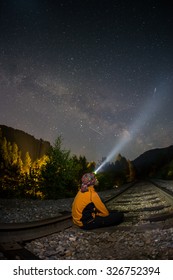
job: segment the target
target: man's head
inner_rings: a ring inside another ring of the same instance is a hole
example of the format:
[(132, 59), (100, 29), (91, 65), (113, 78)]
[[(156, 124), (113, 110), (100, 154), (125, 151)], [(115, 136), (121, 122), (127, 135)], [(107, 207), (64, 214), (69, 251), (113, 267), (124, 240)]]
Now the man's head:
[(98, 181), (97, 178), (96, 178), (94, 173), (87, 173), (82, 176), (82, 180), (81, 191), (84, 192), (88, 191), (88, 187), (91, 186), (93, 186), (98, 185)]

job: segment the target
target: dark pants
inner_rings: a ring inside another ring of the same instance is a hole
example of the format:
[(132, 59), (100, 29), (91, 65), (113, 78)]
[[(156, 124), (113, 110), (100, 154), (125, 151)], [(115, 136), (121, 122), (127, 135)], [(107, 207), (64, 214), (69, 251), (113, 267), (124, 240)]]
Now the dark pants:
[(124, 216), (125, 215), (121, 212), (115, 211), (116, 212), (112, 212), (107, 216), (103, 217), (99, 216), (96, 216), (94, 220), (90, 222), (83, 225), (82, 229), (84, 229), (88, 230), (103, 227), (107, 227), (116, 225), (122, 222), (123, 222)]

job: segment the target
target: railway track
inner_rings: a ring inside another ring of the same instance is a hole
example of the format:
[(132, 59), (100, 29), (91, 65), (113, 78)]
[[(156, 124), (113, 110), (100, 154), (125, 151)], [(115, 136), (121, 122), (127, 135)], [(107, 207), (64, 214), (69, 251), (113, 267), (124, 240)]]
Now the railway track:
[[(173, 198), (172, 193), (166, 191), (163, 187), (160, 189), (157, 182), (157, 186), (153, 184), (153, 182), (139, 182), (134, 184), (130, 184), (116, 190), (114, 198), (108, 198), (106, 202), (108, 209), (117, 210), (124, 212), (125, 218), (124, 222), (118, 226), (107, 228), (106, 231), (125, 230), (133, 229), (135, 231), (157, 228), (166, 228), (173, 227)], [(45, 220), (19, 224), (0, 224), (0, 251), (9, 259), (38, 259), (37, 257), (23, 247), (24, 242), (48, 235), (72, 227), (71, 214), (66, 214), (66, 215)], [(105, 228), (94, 230), (97, 231), (105, 231)]]
[(26, 241), (32, 240), (41, 237), (46, 236), (59, 231), (62, 231), (72, 226), (71, 218), (71, 214), (67, 214), (60, 217), (56, 217), (39, 221), (32, 222), (28, 223), (4, 224), (0, 224), (0, 251), (4, 254), (7, 259), (39, 259), (36, 256), (24, 248), (23, 244)]
[(128, 229), (133, 227), (134, 231), (138, 231), (142, 230), (160, 228), (164, 229), (165, 228), (173, 227), (173, 192), (168, 191), (167, 189), (157, 183), (153, 182), (137, 182), (134, 186), (123, 193), (116, 198), (111, 200), (106, 204), (109, 209), (115, 210), (115, 209), (123, 212), (125, 216), (124, 222), (115, 228), (119, 230)]
[[(12, 242), (22, 242), (35, 239), (41, 237), (60, 231), (72, 226), (71, 215), (70, 211), (66, 214), (48, 219), (38, 221), (22, 223), (0, 223), (0, 241), (1, 243)], [(118, 196), (132, 186), (134, 184), (128, 184), (115, 191), (115, 195), (112, 197), (116, 197)], [(112, 198), (108, 197), (105, 201), (106, 202), (110, 201)]]
[[(53, 234), (53, 233), (62, 231), (68, 228), (72, 227), (71, 213), (65, 215), (39, 221), (30, 222), (24, 223), (0, 223), (0, 250), (6, 258), (11, 260), (16, 259), (38, 259), (38, 257), (33, 254), (29, 251), (24, 248), (26, 241), (30, 241), (35, 239)], [(116, 196), (128, 189), (133, 184), (128, 184), (120, 189), (116, 190), (115, 195)], [(108, 201), (112, 198), (107, 198), (106, 201)]]

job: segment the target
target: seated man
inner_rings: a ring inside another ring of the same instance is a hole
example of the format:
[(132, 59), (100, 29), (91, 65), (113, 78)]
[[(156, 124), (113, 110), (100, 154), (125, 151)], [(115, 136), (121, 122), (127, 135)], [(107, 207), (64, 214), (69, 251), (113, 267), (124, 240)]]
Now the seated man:
[(101, 200), (98, 194), (95, 190), (94, 186), (98, 185), (98, 181), (93, 173), (87, 173), (83, 175), (82, 180), (82, 184), (73, 202), (72, 207), (72, 216), (74, 224), (75, 224), (81, 228), (88, 230), (91, 229), (116, 225), (122, 222), (124, 217), (123, 213), (119, 212), (109, 212), (105, 205), (104, 204)]

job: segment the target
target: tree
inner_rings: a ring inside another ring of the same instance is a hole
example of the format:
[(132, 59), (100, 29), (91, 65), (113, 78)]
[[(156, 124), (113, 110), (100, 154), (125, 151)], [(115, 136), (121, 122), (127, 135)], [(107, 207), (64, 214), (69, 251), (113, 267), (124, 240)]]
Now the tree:
[(1, 168), (1, 172), (4, 174), (8, 174), (11, 176), (15, 175), (16, 174), (14, 173), (19, 174), (20, 170), (22, 165), (21, 156), (20, 152), (16, 143), (11, 144), (9, 141), (7, 141), (5, 137), (0, 139), (0, 148)]
[(24, 174), (25, 173), (29, 175), (31, 170), (32, 162), (31, 158), (28, 151), (27, 153), (26, 151), (24, 162), (22, 170)]
[(21, 163), (20, 152), (16, 143), (11, 144), (9, 141), (7, 141), (5, 137), (3, 138), (1, 134), (0, 141), (0, 157), (1, 161), (0, 168), (0, 188), (1, 196), (8, 197), (14, 197), (16, 193), (17, 194), (16, 190), (18, 189), (18, 183), (20, 172)]
[(2, 140), (2, 147), (1, 145), (2, 149), (1, 147), (2, 151), (2, 155), (3, 167), (6, 168), (9, 166), (9, 161), (10, 163), (8, 152), (8, 144), (6, 139), (5, 136)]
[(42, 190), (45, 195), (45, 198), (54, 199), (61, 197), (63, 197), (67, 186), (71, 178), (71, 170), (72, 164), (70, 160), (70, 151), (62, 150), (61, 145), (62, 142), (61, 137), (58, 137), (56, 141), (54, 146), (52, 147), (51, 148), (49, 156), (49, 160), (48, 160), (46, 165), (42, 167), (42, 176), (43, 180), (42, 185)]
[(119, 155), (117, 157), (114, 165), (115, 169), (115, 184), (118, 185), (118, 186), (123, 184), (126, 183), (128, 174), (129, 174), (129, 166), (127, 161), (126, 158), (121, 156), (121, 154), (117, 154)]
[(128, 162), (129, 173), (127, 175), (127, 182), (131, 182), (135, 180), (135, 170), (133, 165), (131, 161), (130, 160), (126, 161)]

